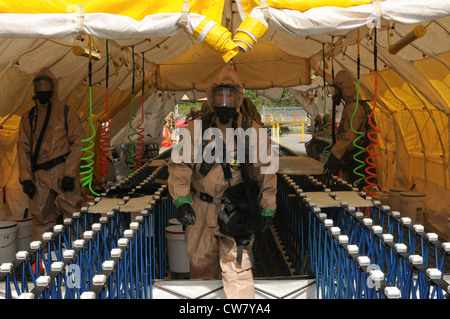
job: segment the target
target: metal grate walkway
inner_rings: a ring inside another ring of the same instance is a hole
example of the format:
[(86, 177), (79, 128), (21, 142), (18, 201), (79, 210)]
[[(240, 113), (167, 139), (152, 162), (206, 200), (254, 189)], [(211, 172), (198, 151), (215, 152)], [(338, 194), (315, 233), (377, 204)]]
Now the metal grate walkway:
[(281, 248), (277, 243), (274, 236), (278, 236), (273, 232), (269, 230), (268, 231), (257, 233), (255, 236), (255, 240), (253, 246), (253, 251), (255, 262), (253, 269), (253, 275), (255, 278), (262, 277), (278, 277), (291, 276), (292, 274), (290, 269), (283, 255)]

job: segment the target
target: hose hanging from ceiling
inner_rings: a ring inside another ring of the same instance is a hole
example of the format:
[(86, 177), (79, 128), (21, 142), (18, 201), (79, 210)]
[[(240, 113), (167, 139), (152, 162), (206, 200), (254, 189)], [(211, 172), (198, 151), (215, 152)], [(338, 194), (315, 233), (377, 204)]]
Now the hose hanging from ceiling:
[(357, 52), (357, 87), (356, 102), (355, 109), (352, 115), (350, 123), (351, 130), (357, 135), (353, 142), (353, 146), (360, 151), (353, 155), (353, 160), (358, 163), (360, 163), (360, 165), (353, 169), (353, 173), (358, 176), (361, 176), (352, 185), (357, 186), (365, 177), (365, 175), (358, 172), (359, 169), (365, 166), (365, 162), (358, 159), (358, 156), (364, 152), (365, 148), (357, 144), (359, 140), (365, 136), (364, 132), (359, 132), (353, 128), (353, 120), (358, 109), (359, 104), (360, 82), (360, 52), (359, 41), (360, 43), (359, 34), (359, 29), (358, 29)]
[[(331, 148), (335, 144), (337, 140), (336, 133), (336, 107), (333, 102), (332, 107), (331, 128), (332, 145)], [(334, 37), (332, 37), (332, 46), (331, 65), (332, 65), (331, 69), (332, 83), (334, 83), (334, 54), (335, 50), (334, 41)], [(338, 178), (343, 178), (343, 173), (341, 169), (338, 174)]]
[(107, 174), (109, 163), (109, 152), (110, 142), (109, 133), (110, 121), (108, 103), (108, 96), (109, 94), (108, 89), (109, 83), (108, 85), (109, 77), (109, 58), (108, 39), (106, 39), (106, 72), (105, 95), (105, 112), (107, 117), (107, 121), (100, 131), (100, 166), (99, 171), (100, 179), (101, 183), (107, 187), (109, 187), (109, 185), (103, 181), (103, 176)]
[(324, 106), (324, 110), (323, 108), (324, 115), (323, 119), (324, 121), (323, 126), (323, 130), (327, 132), (327, 133), (324, 139), (327, 143), (328, 145), (324, 147), (323, 152), (326, 156), (326, 160), (327, 160), (330, 154), (330, 149), (332, 146), (332, 142), (327, 139), (331, 136), (331, 132), (329, 128), (330, 124), (331, 125), (330, 121), (330, 117), (328, 115), (326, 111), (326, 100), (327, 92), (325, 82), (326, 77), (325, 66), (325, 45), (324, 43), (322, 44), (323, 48), (323, 78), (324, 90), (323, 94)]
[[(81, 141), (84, 143), (89, 143), (89, 146), (82, 149), (82, 153), (89, 153), (90, 155), (81, 158), (81, 161), (87, 161), (88, 163), (80, 166), (80, 175), (87, 175), (80, 179), (81, 185), (83, 187), (88, 186), (90, 190), (95, 196), (101, 196), (92, 189), (93, 170), (94, 160), (94, 153), (92, 149), (95, 145), (93, 139), (95, 138), (96, 132), (95, 128), (93, 124), (92, 103), (92, 59), (91, 52), (92, 48), (91, 43), (91, 38), (89, 35), (89, 59), (88, 68), (89, 90), (89, 103), (90, 119), (90, 123), (92, 131), (92, 135), (88, 138)], [(86, 169), (85, 172), (81, 170)]]
[[(333, 147), (336, 142), (336, 104), (335, 106), (333, 102), (332, 105), (332, 109), (331, 122), (331, 126), (332, 146), (333, 144)], [(331, 46), (332, 44), (331, 64), (331, 69), (332, 83), (334, 83), (334, 53), (335, 49), (334, 42), (334, 36), (332, 36), (332, 41)]]
[(370, 197), (376, 194), (373, 190), (377, 185), (370, 180), (377, 180), (377, 175), (376, 171), (377, 165), (371, 160), (379, 155), (376, 152), (372, 151), (379, 143), (376, 136), (380, 132), (372, 120), (373, 116), (377, 103), (377, 94), (378, 90), (377, 77), (377, 35), (376, 24), (374, 30), (374, 96), (373, 107), (368, 119), (368, 123), (372, 129), (367, 133), (368, 139), (374, 142), (366, 147), (366, 151), (370, 154), (366, 159), (367, 166), (365, 170), (368, 175), (365, 179), (366, 184), (365, 191)]
[(136, 153), (135, 154), (136, 142), (131, 138), (138, 133), (134, 127), (133, 127), (132, 123), (134, 112), (134, 98), (135, 76), (135, 65), (134, 50), (134, 46), (132, 46), (132, 86), (131, 105), (131, 109), (129, 121), (129, 126), (133, 132), (127, 137), (131, 144), (128, 148), (128, 150), (129, 154), (127, 158), (128, 162), (128, 169), (131, 174), (135, 169), (136, 163), (134, 159), (135, 159)]
[(137, 135), (139, 136), (137, 139), (136, 156), (135, 163), (136, 161), (135, 170), (139, 169), (142, 165), (144, 149), (144, 139), (145, 137), (143, 133), (145, 130), (143, 127), (145, 113), (144, 112), (144, 73), (145, 75), (144, 68), (144, 53), (142, 53), (142, 78), (141, 99), (141, 121), (137, 128)]

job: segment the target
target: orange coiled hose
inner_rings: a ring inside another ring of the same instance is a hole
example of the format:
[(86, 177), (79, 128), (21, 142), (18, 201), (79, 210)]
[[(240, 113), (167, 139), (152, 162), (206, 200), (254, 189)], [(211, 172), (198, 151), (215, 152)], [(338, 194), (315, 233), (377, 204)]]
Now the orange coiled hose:
[(142, 165), (144, 149), (144, 139), (145, 137), (143, 133), (145, 130), (143, 127), (145, 113), (144, 110), (144, 73), (145, 75), (144, 68), (144, 52), (142, 55), (142, 88), (141, 105), (141, 122), (137, 127), (137, 131), (138, 139), (137, 137), (136, 156), (135, 160), (136, 164), (133, 170), (135, 170), (139, 169)]
[(110, 134), (109, 129), (110, 125), (110, 121), (108, 105), (108, 96), (109, 94), (108, 89), (109, 67), (108, 41), (108, 40), (106, 40), (106, 55), (107, 59), (106, 68), (106, 74), (105, 97), (105, 110), (107, 118), (106, 125), (100, 129), (100, 165), (99, 169), (100, 179), (101, 183), (107, 187), (110, 186), (103, 181), (103, 176), (107, 174), (109, 163), (109, 156), (110, 140), (109, 136)]
[(367, 195), (372, 196), (376, 194), (372, 189), (377, 186), (372, 180), (377, 180), (377, 175), (376, 171), (377, 165), (371, 160), (379, 156), (374, 150), (379, 143), (376, 136), (380, 132), (372, 120), (374, 112), (377, 102), (377, 92), (378, 88), (377, 83), (377, 31), (375, 25), (374, 30), (374, 98), (373, 107), (368, 119), (369, 124), (372, 129), (370, 132), (367, 132), (367, 136), (369, 140), (374, 142), (366, 147), (366, 151), (370, 154), (366, 159), (367, 166), (365, 170), (367, 176), (365, 179), (366, 184), (365, 191)]

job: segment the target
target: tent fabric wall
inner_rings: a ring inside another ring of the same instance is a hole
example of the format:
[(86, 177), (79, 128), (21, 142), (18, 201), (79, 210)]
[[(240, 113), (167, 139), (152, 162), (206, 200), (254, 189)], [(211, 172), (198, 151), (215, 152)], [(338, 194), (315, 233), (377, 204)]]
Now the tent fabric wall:
[[(146, 129), (143, 133), (145, 137), (144, 141), (148, 141), (153, 138), (162, 136), (162, 128), (165, 123), (164, 118), (175, 106), (184, 94), (184, 92), (176, 92), (178, 93), (156, 91), (148, 98), (146, 100), (144, 104), (144, 120), (142, 126)], [(123, 116), (117, 116), (112, 121), (112, 127), (121, 128), (111, 139), (111, 145), (117, 148), (122, 144), (131, 144), (130, 140), (136, 142), (138, 137), (137, 135), (132, 135), (133, 131), (130, 125), (134, 128), (138, 127), (142, 120), (141, 105), (136, 112), (130, 123), (129, 118), (130, 114), (123, 114)]]
[[(436, 108), (400, 76), (392, 70), (386, 70), (378, 73), (378, 93), (377, 100), (382, 102), (389, 108), (391, 112), (377, 112), (376, 121), (381, 132), (378, 137), (380, 144), (379, 158), (376, 160), (380, 167), (377, 172), (379, 179), (378, 184), (380, 188), (387, 191), (393, 187), (399, 186), (412, 187), (427, 194), (427, 205), (425, 219), (426, 226), (434, 229), (440, 234), (447, 234), (447, 219), (449, 215), (450, 182), (448, 170), (448, 154), (449, 150), (448, 131), (448, 115)], [(366, 80), (372, 89), (374, 84), (374, 75), (369, 75)], [(426, 64), (440, 63), (433, 60)], [(443, 92), (445, 97), (450, 93)]]
[(1, 167), (0, 174), (0, 186), (2, 189), (9, 179), (15, 159), (17, 152), (16, 146), (19, 134), (19, 130), (18, 128), (21, 117), (13, 115), (0, 129), (0, 138), (1, 142), (0, 147), (0, 163)]
[(8, 179), (0, 190), (0, 220), (6, 219), (9, 216), (23, 216), (25, 210), (29, 207), (27, 195), (22, 191), (22, 186), (19, 182), (19, 173), (18, 158), (19, 157), (15, 156), (14, 161), (12, 165), (10, 174)]
[[(309, 74), (309, 59), (291, 55), (284, 52), (270, 42), (261, 42), (255, 46), (254, 50), (246, 54), (238, 54), (233, 60), (233, 66), (240, 77), (245, 89), (266, 89), (276, 87), (289, 87), (310, 83)], [(155, 74), (155, 86), (161, 90), (188, 90), (195, 89), (201, 91), (207, 91), (210, 84), (225, 65), (218, 54), (211, 54), (211, 50), (201, 45), (193, 45), (188, 51), (179, 57), (166, 63), (159, 64)], [(266, 72), (261, 72), (262, 66)]]
[(22, 186), (19, 182), (19, 176), (17, 154), (17, 148), (16, 144), (18, 139), (19, 133), (18, 126), (20, 122), (20, 116), (12, 115), (8, 121), (0, 128), (0, 213), (0, 221), (11, 215), (22, 215), (28, 206), (28, 201), (26, 196), (22, 191)]
[[(294, 87), (290, 87), (289, 90), (293, 95), (300, 103), (313, 121), (317, 115), (323, 116), (325, 114), (332, 114), (332, 100), (329, 92), (325, 92), (323, 87), (324, 83), (323, 77), (319, 76), (311, 76), (311, 85), (302, 85)], [(336, 121), (339, 121), (342, 113), (343, 108), (342, 104), (336, 107)], [(329, 96), (324, 96), (325, 93)]]
[[(379, 136), (380, 145), (376, 147), (379, 155), (376, 161), (380, 166), (378, 172), (381, 176), (378, 182), (380, 188), (386, 191), (395, 186), (410, 186), (415, 183), (417, 189), (432, 195), (427, 198), (426, 224), (442, 234), (447, 235), (447, 220), (450, 201), (448, 194), (449, 176), (449, 130), (448, 116), (449, 112), (447, 76), (449, 69), (446, 60), (448, 42), (441, 45), (439, 39), (448, 38), (448, 31), (443, 26), (450, 11), (449, 2), (440, 1), (418, 2), (386, 1), (379, 3), (383, 19), (377, 22), (389, 26), (394, 22), (400, 24), (393, 36), (384, 37), (378, 45), (377, 61), (379, 74), (377, 99), (382, 112), (376, 109), (374, 117), (382, 132)], [(324, 67), (330, 74), (330, 64), (336, 62), (334, 71), (348, 69), (356, 75), (355, 45), (359, 38), (352, 42), (356, 28), (365, 29), (376, 23), (380, 13), (372, 4), (348, 8), (314, 8), (305, 12), (274, 9), (270, 7), (255, 7), (248, 15), (267, 20), (270, 29), (284, 32), (299, 37), (308, 37), (312, 35), (329, 33), (338, 39), (331, 49), (330, 40), (322, 42), (323, 49), (310, 57), (311, 67), (320, 75)], [(395, 41), (402, 36), (402, 31), (406, 29), (401, 23), (414, 24), (443, 17), (443, 22), (434, 24), (429, 30), (427, 36), (416, 41), (411, 47), (417, 51), (413, 58), (405, 59), (405, 50), (397, 55), (391, 55), (387, 50), (389, 40)], [(373, 33), (361, 41), (362, 80), (364, 95), (373, 101), (375, 87), (374, 83), (373, 50)], [(276, 43), (282, 50), (286, 44), (287, 51), (292, 53), (292, 44), (281, 40)], [(391, 178), (387, 178), (390, 166), (396, 169)], [(326, 58), (326, 66), (321, 62), (324, 54)], [(353, 45), (353, 55), (348, 49)], [(266, 10), (265, 14), (254, 12)], [(393, 128), (395, 133), (387, 135)], [(386, 82), (383, 88), (381, 81)], [(435, 16), (427, 16), (427, 12)], [(442, 196), (435, 196), (436, 192)], [(399, 10), (400, 5), (404, 11)]]

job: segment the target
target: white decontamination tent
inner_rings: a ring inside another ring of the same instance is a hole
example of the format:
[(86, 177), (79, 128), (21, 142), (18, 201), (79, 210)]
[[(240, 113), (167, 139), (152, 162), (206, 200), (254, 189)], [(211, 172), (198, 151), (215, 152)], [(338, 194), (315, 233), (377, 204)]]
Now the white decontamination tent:
[[(427, 194), (426, 224), (442, 236), (448, 236), (448, 219), (450, 215), (449, 167), (450, 135), (450, 3), (446, 0), (334, 0), (307, 1), (263, 0), (168, 1), (80, 0), (76, 2), (31, 0), (23, 3), (15, 1), (0, 1), (0, 181), (3, 214), (18, 213), (26, 203), (17, 180), (16, 145), (20, 118), (32, 105), (32, 78), (42, 67), (49, 67), (59, 80), (59, 96), (63, 102), (76, 108), (85, 126), (86, 136), (91, 136), (95, 144), (94, 174), (98, 173), (100, 130), (110, 120), (109, 137), (115, 143), (123, 143), (133, 128), (142, 123), (146, 134), (158, 136), (164, 123), (164, 118), (186, 92), (202, 95), (214, 77), (227, 62), (231, 61), (247, 89), (262, 90), (289, 88), (310, 114), (323, 114), (323, 75), (329, 83), (334, 73), (342, 69), (350, 70), (359, 84), (361, 97), (370, 101), (378, 128), (376, 152), (378, 188), (388, 191), (391, 187), (416, 185), (416, 189)], [(92, 75), (87, 71), (91, 61)]]

